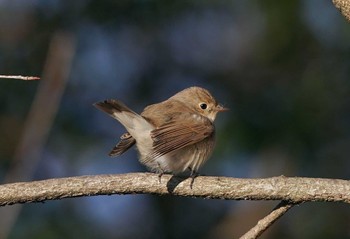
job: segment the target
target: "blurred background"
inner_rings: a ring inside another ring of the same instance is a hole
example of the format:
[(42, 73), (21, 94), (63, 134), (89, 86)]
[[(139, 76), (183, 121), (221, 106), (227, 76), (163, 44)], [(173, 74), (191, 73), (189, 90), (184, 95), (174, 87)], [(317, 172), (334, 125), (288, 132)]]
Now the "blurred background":
[[(124, 130), (120, 124), (92, 106), (94, 102), (110, 98), (120, 99), (137, 112), (141, 112), (146, 105), (160, 101), (189, 86), (197, 85), (209, 89), (217, 99), (232, 110), (217, 117), (217, 146), (214, 154), (200, 172), (206, 175), (241, 177), (303, 176), (350, 179), (350, 25), (332, 4), (331, 0), (245, 1), (178, 1), (144, 0), (133, 1), (89, 0), (69, 1), (47, 0), (0, 0), (0, 75), (29, 75), (42, 77), (41, 81), (0, 80), (0, 178), (2, 182), (30, 181), (58, 177), (147, 171), (138, 161), (136, 151), (132, 149), (118, 158), (109, 158), (108, 154)], [(254, 225), (279, 202), (224, 201), (149, 195), (110, 196), (88, 197), (0, 208), (0, 238), (162, 238), (237, 238)], [(350, 209), (347, 205), (331, 203), (307, 203), (294, 208), (269, 229), (261, 238), (350, 238)]]

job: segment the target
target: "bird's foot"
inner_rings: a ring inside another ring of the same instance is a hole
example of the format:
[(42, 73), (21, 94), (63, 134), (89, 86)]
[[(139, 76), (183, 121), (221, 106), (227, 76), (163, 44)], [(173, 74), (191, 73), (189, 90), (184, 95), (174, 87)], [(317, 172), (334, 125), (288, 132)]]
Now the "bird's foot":
[(194, 181), (194, 179), (198, 176), (200, 175), (196, 172), (198, 171), (192, 170), (190, 167), (189, 169), (191, 173), (190, 174), (191, 181), (190, 184), (190, 188), (192, 189)]

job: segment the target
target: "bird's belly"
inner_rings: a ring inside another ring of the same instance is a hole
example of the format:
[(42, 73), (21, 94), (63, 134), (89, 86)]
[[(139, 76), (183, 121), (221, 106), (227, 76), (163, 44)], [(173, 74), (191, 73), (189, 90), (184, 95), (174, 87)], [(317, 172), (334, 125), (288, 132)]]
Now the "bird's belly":
[(213, 148), (211, 144), (214, 144), (213, 140), (206, 140), (196, 144), (188, 146), (182, 149), (177, 150), (155, 159), (156, 164), (158, 168), (156, 171), (174, 174), (181, 174), (187, 170), (197, 172), (200, 167), (205, 163), (210, 156)]

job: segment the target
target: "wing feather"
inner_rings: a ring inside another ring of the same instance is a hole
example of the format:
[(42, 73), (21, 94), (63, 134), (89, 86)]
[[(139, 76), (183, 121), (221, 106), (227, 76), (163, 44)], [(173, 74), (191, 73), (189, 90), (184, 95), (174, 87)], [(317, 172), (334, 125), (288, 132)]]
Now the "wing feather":
[(136, 141), (129, 133), (125, 133), (120, 137), (120, 141), (118, 143), (112, 150), (109, 154), (109, 156), (114, 157), (118, 156), (122, 154), (126, 151), (136, 143)]
[(178, 120), (175, 119), (151, 131), (151, 137), (153, 140), (153, 151), (150, 157), (155, 158), (162, 156), (176, 150), (192, 145), (201, 141), (209, 137), (215, 132), (215, 128), (209, 119), (199, 115), (194, 115), (197, 117), (192, 117), (182, 118)]

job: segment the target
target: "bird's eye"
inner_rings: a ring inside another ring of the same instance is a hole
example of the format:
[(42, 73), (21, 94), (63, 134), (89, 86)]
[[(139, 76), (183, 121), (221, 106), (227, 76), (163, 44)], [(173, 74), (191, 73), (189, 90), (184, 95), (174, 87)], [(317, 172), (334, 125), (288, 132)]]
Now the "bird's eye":
[(200, 106), (200, 108), (204, 110), (207, 109), (207, 104), (206, 103), (202, 103), (198, 106)]

